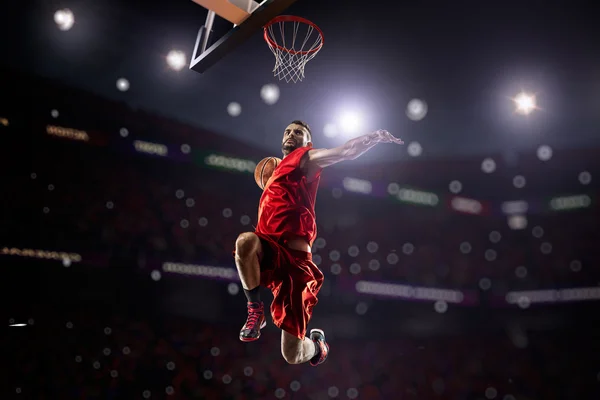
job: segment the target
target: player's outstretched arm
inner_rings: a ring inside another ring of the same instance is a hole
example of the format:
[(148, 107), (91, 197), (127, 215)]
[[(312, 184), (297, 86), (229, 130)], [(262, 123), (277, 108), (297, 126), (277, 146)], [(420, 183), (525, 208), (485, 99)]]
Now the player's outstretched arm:
[(377, 131), (350, 140), (343, 145), (332, 149), (316, 149), (308, 151), (308, 161), (312, 164), (322, 168), (335, 164), (341, 161), (356, 159), (378, 143), (386, 143), (405, 144), (402, 140), (395, 137), (385, 130), (377, 130)]

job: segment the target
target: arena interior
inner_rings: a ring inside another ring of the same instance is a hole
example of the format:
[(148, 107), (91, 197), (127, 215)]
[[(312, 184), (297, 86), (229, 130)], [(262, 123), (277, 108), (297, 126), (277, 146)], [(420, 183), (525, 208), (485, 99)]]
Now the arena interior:
[[(0, 213), (0, 256), (3, 308), (1, 399), (308, 399), (590, 400), (600, 398), (600, 209), (598, 205), (600, 166), (597, 112), (578, 111), (571, 131), (568, 116), (559, 119), (560, 107), (507, 100), (512, 120), (489, 130), (518, 130), (488, 151), (451, 152), (469, 139), (443, 118), (454, 109), (426, 99), (397, 104), (399, 126), (381, 126), (407, 141), (401, 150), (384, 149), (362, 161), (339, 164), (324, 171), (316, 207), (319, 235), (313, 246), (313, 259), (326, 276), (310, 326), (325, 329), (332, 351), (322, 366), (289, 365), (281, 358), (279, 330), (269, 323), (258, 342), (242, 343), (237, 336), (246, 316), (245, 299), (231, 254), (237, 236), (255, 226), (260, 193), (252, 175), (259, 159), (277, 155), (284, 124), (252, 142), (226, 132), (246, 128), (242, 112), (226, 102), (220, 111), (225, 122), (221, 131), (156, 111), (126, 97), (136, 91), (136, 67), (121, 64), (108, 74), (92, 70), (87, 79), (112, 79), (112, 86), (99, 90), (30, 68), (19, 68), (16, 60), (0, 63), (0, 172), (3, 180)], [(262, 97), (253, 94), (266, 110), (258, 119), (265, 120), (280, 107), (287, 107), (275, 122), (294, 120), (293, 89), (272, 79), (266, 70)], [(350, 137), (321, 122), (320, 112), (308, 104), (298, 112), (311, 124), (311, 111), (319, 115), (314, 127), (316, 142), (332, 145)], [(307, 68), (302, 97), (322, 79), (318, 56)], [(187, 73), (195, 83), (207, 78), (172, 63), (168, 74)], [(78, 59), (48, 60), (56, 65), (72, 65), (64, 74), (77, 74)], [(420, 139), (413, 131), (445, 126), (447, 131)], [(439, 140), (451, 150), (429, 153), (428, 141)], [(72, 29), (55, 29), (54, 35), (76, 34), (77, 23)], [(211, 100), (197, 94), (198, 109)], [(185, 83), (173, 83), (171, 99)], [(581, 125), (589, 140), (577, 141)], [(253, 122), (247, 135), (262, 126)], [(430, 118), (437, 123), (421, 128)], [(261, 292), (268, 303), (270, 292)]]

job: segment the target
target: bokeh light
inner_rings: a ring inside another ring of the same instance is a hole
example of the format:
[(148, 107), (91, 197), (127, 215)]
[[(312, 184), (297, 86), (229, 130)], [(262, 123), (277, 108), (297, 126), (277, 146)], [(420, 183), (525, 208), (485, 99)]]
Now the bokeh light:
[(513, 184), (515, 188), (520, 188), (518, 189), (525, 187), (526, 183), (526, 179), (522, 175), (518, 175), (513, 178)]
[(418, 142), (411, 142), (407, 147), (407, 151), (409, 155), (413, 157), (417, 157), (421, 155), (423, 151), (423, 150), (421, 146)]
[(518, 266), (515, 270), (515, 274), (517, 278), (523, 279), (526, 277), (528, 272), (525, 266)]
[(588, 185), (592, 182), (591, 181), (592, 178), (590, 173), (586, 171), (584, 171), (580, 173), (578, 177), (579, 181), (582, 185)]
[(275, 84), (270, 83), (262, 86), (260, 93), (261, 98), (266, 104), (270, 105), (274, 105), (278, 101), (280, 96), (280, 92), (279, 87)]
[(542, 161), (548, 161), (552, 158), (553, 152), (553, 151), (551, 147), (546, 145), (543, 145), (537, 148), (537, 157)]
[(414, 121), (419, 121), (423, 119), (426, 115), (428, 110), (428, 106), (425, 102), (419, 99), (412, 99), (408, 104), (406, 110), (406, 114), (408, 118)]
[(485, 159), (484, 159), (481, 165), (481, 168), (484, 173), (491, 173), (495, 171), (496, 169), (496, 165), (495, 161), (491, 158), (487, 158)]
[(130, 85), (129, 80), (128, 80), (125, 78), (119, 78), (116, 82), (116, 86), (119, 91), (124, 92), (128, 91), (130, 87)]
[(242, 108), (240, 104), (236, 102), (230, 102), (227, 107), (227, 111), (230, 116), (235, 117), (239, 116), (241, 114)]
[(462, 184), (461, 182), (457, 180), (454, 180), (450, 182), (449, 187), (450, 192), (456, 194), (460, 193), (462, 190)]
[(447, 312), (448, 308), (448, 306), (447, 302), (442, 300), (439, 300), (434, 303), (434, 310), (438, 313), (442, 314)]

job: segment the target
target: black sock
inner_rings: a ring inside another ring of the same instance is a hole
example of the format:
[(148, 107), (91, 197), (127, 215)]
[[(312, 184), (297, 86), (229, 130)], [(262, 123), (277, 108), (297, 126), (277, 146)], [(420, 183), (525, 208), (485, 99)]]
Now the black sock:
[(258, 286), (253, 289), (249, 290), (244, 289), (244, 292), (247, 298), (248, 302), (252, 302), (259, 303), (260, 301), (260, 291), (259, 293), (260, 286)]

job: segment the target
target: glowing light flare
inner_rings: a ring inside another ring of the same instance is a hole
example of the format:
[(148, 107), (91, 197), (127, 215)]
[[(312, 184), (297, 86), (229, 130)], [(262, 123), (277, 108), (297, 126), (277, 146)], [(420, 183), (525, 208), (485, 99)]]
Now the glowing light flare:
[(60, 30), (64, 31), (68, 31), (73, 27), (74, 23), (74, 15), (70, 9), (62, 9), (56, 11), (54, 15), (54, 20)]
[(513, 100), (516, 106), (516, 112), (523, 115), (528, 115), (537, 109), (536, 98), (534, 95), (531, 95), (524, 92), (520, 92)]
[(343, 133), (350, 134), (354, 134), (359, 132), (362, 127), (362, 119), (359, 113), (353, 112), (344, 112), (340, 117), (338, 126), (340, 127)]
[(186, 56), (182, 51), (176, 50), (171, 50), (168, 54), (166, 58), (168, 66), (175, 71), (179, 71), (183, 69), (187, 62)]

